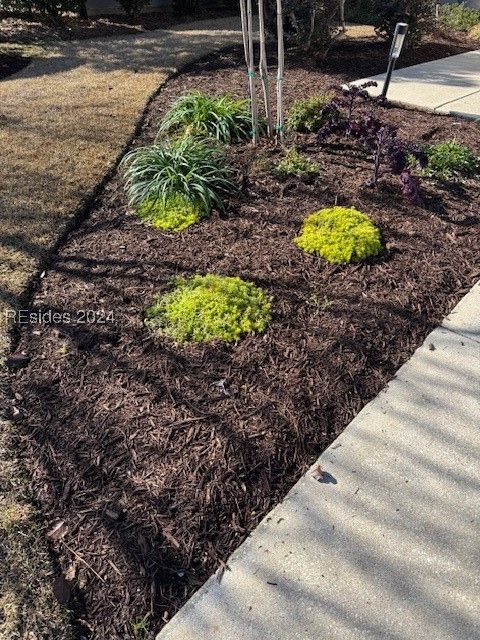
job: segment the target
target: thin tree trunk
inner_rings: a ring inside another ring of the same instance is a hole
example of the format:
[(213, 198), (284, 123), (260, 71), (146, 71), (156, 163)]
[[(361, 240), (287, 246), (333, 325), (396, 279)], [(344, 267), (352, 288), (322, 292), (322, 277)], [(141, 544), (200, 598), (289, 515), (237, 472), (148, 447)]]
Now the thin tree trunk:
[(247, 21), (246, 4), (246, 0), (240, 0), (240, 7), (241, 19), (242, 31), (244, 50), (245, 61), (248, 69), (249, 65), (248, 40), (248, 28)]
[(346, 0), (339, 0), (340, 2), (340, 19), (341, 27), (343, 32), (346, 32), (345, 13), (345, 4)]
[(79, 17), (82, 19), (88, 19), (88, 13), (86, 4), (87, 0), (80, 0), (80, 1), (78, 5), (78, 9)]
[(282, 0), (277, 0), (277, 28), (278, 50), (278, 61), (277, 84), (277, 140), (283, 145), (284, 137), (284, 119), (283, 96), (284, 66), (284, 44), (283, 21)]
[(265, 111), (267, 123), (267, 133), (270, 138), (273, 132), (270, 101), (269, 90), (268, 70), (266, 48), (264, 10), (264, 0), (258, 0), (259, 21), (260, 37), (260, 63), (259, 67), (264, 97)]
[(252, 141), (255, 146), (258, 142), (259, 138), (258, 125), (258, 110), (256, 93), (255, 72), (254, 57), (253, 34), (253, 25), (252, 0), (247, 0), (247, 16), (248, 38), (248, 73), (251, 101), (252, 123)]
[(311, 44), (313, 36), (315, 29), (316, 13), (316, 9), (314, 6), (311, 11), (310, 20), (310, 26), (306, 44), (305, 43), (305, 47), (306, 51), (309, 51), (311, 47)]

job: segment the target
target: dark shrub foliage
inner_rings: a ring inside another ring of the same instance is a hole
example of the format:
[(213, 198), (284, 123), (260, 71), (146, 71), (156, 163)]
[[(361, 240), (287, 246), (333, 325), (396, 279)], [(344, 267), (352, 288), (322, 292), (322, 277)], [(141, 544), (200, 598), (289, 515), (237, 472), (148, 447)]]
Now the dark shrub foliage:
[(27, 13), (37, 12), (45, 16), (52, 18), (56, 18), (63, 13), (70, 11), (81, 11), (81, 2), (74, 0), (0, 0), (0, 11), (11, 11), (23, 13)]
[(174, 11), (178, 14), (189, 14), (195, 12), (199, 5), (199, 0), (173, 0), (173, 7)]
[[(339, 33), (340, 11), (340, 0), (283, 0), (284, 25), (286, 41), (296, 45), (307, 51), (317, 59), (323, 59), (329, 51), (335, 37)], [(271, 35), (276, 36), (276, 0), (266, 0), (266, 26)]]
[(410, 25), (406, 41), (405, 46), (416, 46), (420, 43), (424, 36), (433, 31), (435, 27), (436, 19), (435, 14), (436, 0), (387, 0), (379, 14), (377, 25), (377, 32), (382, 36), (390, 40), (394, 33), (397, 22), (406, 22)]
[(346, 21), (362, 24), (367, 24), (376, 25), (378, 18), (379, 0), (346, 0), (345, 13)]
[(118, 0), (120, 5), (129, 19), (132, 20), (140, 14), (141, 12), (150, 2), (149, 0)]

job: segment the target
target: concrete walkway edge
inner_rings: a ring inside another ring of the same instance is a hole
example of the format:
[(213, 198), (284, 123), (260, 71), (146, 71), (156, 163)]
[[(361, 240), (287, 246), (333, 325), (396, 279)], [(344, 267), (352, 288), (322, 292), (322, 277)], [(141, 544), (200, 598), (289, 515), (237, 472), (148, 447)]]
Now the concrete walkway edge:
[[(214, 575), (157, 636), (157, 640), (239, 639), (327, 640), (478, 640), (480, 614), (478, 560), (479, 549), (480, 490), (480, 281), (396, 374), (385, 390), (364, 408), (310, 470), (231, 557), (221, 582)], [(322, 482), (316, 480), (312, 472), (319, 464), (326, 474)]]
[[(413, 107), (418, 109), (476, 120), (480, 119), (480, 50), (477, 50), (399, 69), (394, 72), (388, 94), (388, 98), (391, 102), (402, 106)], [(377, 82), (378, 86), (369, 90), (371, 95), (378, 96), (384, 87), (385, 73), (375, 76), (355, 81), (353, 84), (361, 84), (369, 79)]]

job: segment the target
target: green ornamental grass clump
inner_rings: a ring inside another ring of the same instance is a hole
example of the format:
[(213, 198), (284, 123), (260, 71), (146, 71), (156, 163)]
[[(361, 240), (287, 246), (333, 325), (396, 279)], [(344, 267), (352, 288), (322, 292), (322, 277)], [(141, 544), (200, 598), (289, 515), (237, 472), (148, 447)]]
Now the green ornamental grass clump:
[(181, 194), (177, 193), (169, 197), (165, 203), (161, 199), (145, 200), (136, 207), (137, 212), (141, 218), (155, 227), (165, 231), (180, 232), (197, 222), (206, 215), (205, 209), (198, 204), (194, 204)]
[(238, 190), (233, 180), (234, 171), (226, 162), (221, 148), (215, 142), (186, 137), (175, 140), (136, 149), (126, 155), (122, 162), (130, 205), (136, 209), (141, 217), (155, 224), (160, 228), (178, 231), (206, 215), (215, 207), (221, 210), (225, 209), (224, 196)]
[(469, 148), (465, 145), (455, 140), (443, 142), (431, 145), (425, 148), (428, 158), (428, 164), (425, 170), (427, 175), (441, 179), (451, 179), (457, 177), (466, 177), (474, 175), (478, 172), (479, 165), (478, 160)]
[(177, 133), (195, 136), (212, 137), (223, 143), (227, 144), (251, 137), (252, 124), (248, 100), (229, 94), (214, 96), (208, 96), (198, 92), (193, 92), (182, 96), (175, 102), (163, 118), (160, 128), (159, 134), (172, 133)]
[(179, 343), (192, 342), (209, 342), (213, 340), (221, 340), (227, 342), (235, 342), (248, 333), (265, 331), (271, 319), (271, 299), (264, 291), (253, 284), (238, 277), (231, 277), (208, 274), (203, 276), (197, 275), (187, 279), (183, 278), (176, 279), (173, 290), (157, 298), (153, 305), (147, 309), (145, 322), (154, 332), (170, 337)]
[(368, 216), (352, 208), (336, 206), (329, 208), (322, 209), (309, 215), (304, 221), (301, 233), (295, 240), (296, 245), (308, 253), (319, 255), (331, 263), (338, 264), (357, 262), (379, 254), (383, 248), (380, 231)]
[(276, 165), (276, 172), (281, 175), (290, 176), (296, 176), (301, 177), (318, 175), (320, 172), (320, 166), (316, 163), (311, 161), (305, 156), (301, 154), (293, 147), (286, 153), (284, 158)]
[(321, 94), (302, 99), (296, 99), (288, 113), (287, 124), (288, 128), (303, 133), (317, 132), (325, 123), (329, 119), (327, 115), (323, 113), (323, 109), (332, 99), (332, 94)]

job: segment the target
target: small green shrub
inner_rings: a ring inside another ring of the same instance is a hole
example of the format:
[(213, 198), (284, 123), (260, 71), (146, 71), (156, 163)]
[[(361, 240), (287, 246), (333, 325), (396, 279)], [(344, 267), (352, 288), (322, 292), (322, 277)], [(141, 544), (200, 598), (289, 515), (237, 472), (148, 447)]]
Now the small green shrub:
[(465, 145), (455, 140), (451, 140), (426, 147), (428, 159), (428, 164), (425, 170), (425, 174), (429, 176), (441, 179), (451, 179), (457, 177), (466, 177), (474, 175), (478, 172), (479, 166), (478, 160), (469, 148)]
[(227, 165), (221, 148), (216, 144), (207, 141), (186, 137), (147, 147), (135, 149), (126, 155), (122, 161), (126, 182), (126, 187), (130, 204), (134, 207), (146, 202), (159, 201), (166, 205), (170, 198), (179, 194), (197, 208), (209, 213), (213, 207), (224, 209), (223, 195), (238, 189), (233, 181), (234, 170)]
[(228, 277), (210, 274), (204, 276), (196, 275), (187, 279), (182, 278), (176, 279), (174, 289), (156, 300), (153, 305), (146, 310), (146, 325), (159, 334), (169, 336), (179, 343), (192, 342), (208, 342), (216, 339), (228, 342), (236, 342), (247, 333), (264, 331), (271, 320), (271, 299), (262, 289), (237, 277)]
[(404, 22), (408, 23), (409, 27), (405, 43), (405, 47), (417, 47), (425, 36), (434, 31), (436, 24), (436, 13), (435, 9), (437, 0), (381, 0), (378, 4), (378, 17), (376, 21), (376, 32), (383, 37), (391, 40), (395, 31), (396, 24), (399, 22)]
[(365, 24), (374, 25), (378, 15), (378, 10), (379, 0), (349, 0), (345, 5), (345, 17), (347, 22), (350, 22), (365, 25)]
[(197, 222), (206, 215), (205, 210), (195, 204), (193, 204), (184, 196), (180, 194), (174, 194), (168, 198), (165, 203), (160, 200), (147, 200), (137, 205), (136, 209), (141, 218), (150, 223), (155, 227), (163, 230), (170, 231), (180, 232)]
[(229, 94), (217, 96), (208, 96), (198, 92), (193, 92), (182, 96), (175, 102), (163, 118), (160, 128), (160, 134), (178, 132), (188, 135), (216, 138), (220, 142), (228, 144), (240, 140), (250, 138), (252, 126), (248, 100), (242, 99)]
[(441, 5), (439, 9), (439, 19), (440, 23), (449, 28), (458, 31), (467, 32), (480, 23), (480, 11), (467, 6), (464, 2), (460, 3)]
[(304, 133), (316, 132), (327, 122), (328, 116), (322, 113), (324, 107), (332, 100), (332, 94), (324, 94), (322, 95), (317, 95), (302, 99), (296, 99), (288, 113), (287, 126), (292, 130)]
[(283, 159), (276, 165), (276, 172), (281, 175), (302, 177), (318, 175), (320, 172), (320, 166), (316, 163), (311, 161), (305, 156), (301, 154), (293, 147), (288, 151)]
[(301, 233), (295, 240), (296, 245), (308, 253), (319, 255), (331, 263), (338, 264), (356, 262), (378, 254), (383, 250), (380, 231), (367, 215), (361, 213), (355, 209), (337, 206), (330, 208), (326, 208), (310, 214), (304, 221)]
[(143, 10), (146, 6), (150, 4), (150, 0), (117, 0), (127, 16), (129, 20), (135, 19)]

